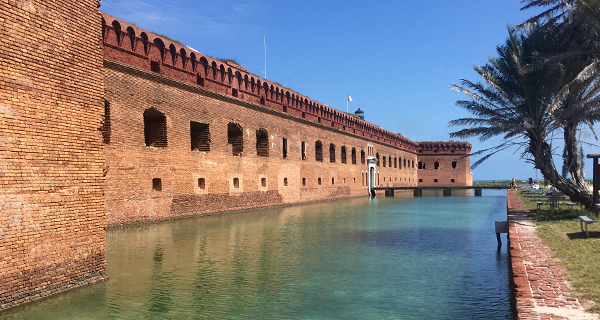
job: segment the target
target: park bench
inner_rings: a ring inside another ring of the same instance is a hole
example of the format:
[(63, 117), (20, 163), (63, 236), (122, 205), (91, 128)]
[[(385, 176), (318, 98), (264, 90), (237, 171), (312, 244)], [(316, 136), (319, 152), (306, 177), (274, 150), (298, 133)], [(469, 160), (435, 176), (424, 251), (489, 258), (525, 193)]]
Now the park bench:
[(538, 201), (535, 201), (537, 205), (536, 212), (539, 211), (540, 207), (545, 203), (542, 201), (536, 200)]
[(568, 209), (572, 209), (575, 204), (576, 206), (576, 203), (570, 202), (566, 202), (565, 204), (570, 208)]
[(583, 225), (584, 221), (585, 223), (585, 232), (588, 237), (589, 237), (588, 226), (588, 224), (595, 223), (596, 221), (596, 220), (589, 216), (579, 216), (580, 221), (580, 225), (582, 232), (584, 232)]

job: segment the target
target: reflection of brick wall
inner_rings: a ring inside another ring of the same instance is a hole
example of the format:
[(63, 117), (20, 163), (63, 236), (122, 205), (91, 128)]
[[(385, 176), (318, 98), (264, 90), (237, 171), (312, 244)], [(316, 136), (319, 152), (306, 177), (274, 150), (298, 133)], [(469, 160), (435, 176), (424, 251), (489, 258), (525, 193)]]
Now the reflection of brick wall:
[(423, 142), (419, 144), (418, 161), (417, 167), (424, 167), (424, 169), (418, 169), (419, 186), (472, 186), (472, 175), (470, 172), (470, 159), (467, 155), (470, 153), (471, 145), (465, 142), (451, 142)]
[(106, 222), (102, 175), (104, 163), (102, 150), (101, 117), (103, 113), (102, 97), (102, 57), (99, 45), (101, 27), (98, 0), (58, 1), (33, 0), (27, 1), (0, 1), (0, 4), (0, 125), (0, 310), (105, 278), (105, 228)]
[[(109, 224), (122, 224), (153, 220), (171, 219), (191, 215), (238, 209), (366, 195), (367, 191), (363, 184), (363, 173), (367, 167), (360, 162), (361, 150), (367, 151), (367, 144), (374, 145), (377, 152), (387, 157), (406, 159), (416, 163), (416, 153), (383, 144), (265, 107), (211, 91), (193, 84), (189, 84), (111, 60), (106, 60), (104, 72), (106, 98), (110, 105), (111, 141), (105, 147), (108, 170), (106, 178), (106, 191)], [(152, 107), (166, 116), (167, 148), (145, 146), (143, 114), (145, 110)], [(416, 168), (392, 167), (379, 167), (380, 185), (408, 186), (416, 184)], [(190, 122), (208, 124), (210, 144), (209, 151), (192, 151)], [(228, 123), (240, 124), (243, 136), (243, 152), (241, 156), (234, 156), (228, 143)], [(256, 135), (259, 128), (265, 128), (268, 138), (268, 156), (257, 156)], [(322, 163), (315, 161), (315, 141), (321, 141), (325, 150)], [(330, 143), (336, 146), (336, 163), (330, 162)], [(153, 190), (151, 181), (156, 178), (161, 179), (161, 191)], [(346, 146), (347, 162), (341, 163), (341, 147)], [(307, 159), (302, 161), (301, 142), (305, 142)], [(356, 149), (357, 163), (351, 164), (352, 147)], [(283, 138), (287, 140), (287, 158), (283, 156)], [(238, 179), (239, 187), (234, 187), (234, 178)], [(199, 186), (198, 179), (203, 179), (203, 188)], [(318, 177), (323, 182), (318, 186)]]

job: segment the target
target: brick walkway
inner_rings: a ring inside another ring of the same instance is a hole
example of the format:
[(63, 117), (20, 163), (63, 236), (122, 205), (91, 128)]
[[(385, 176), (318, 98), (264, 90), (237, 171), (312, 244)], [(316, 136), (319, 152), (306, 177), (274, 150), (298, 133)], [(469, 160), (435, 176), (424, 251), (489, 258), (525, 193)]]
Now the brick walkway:
[(569, 293), (569, 283), (562, 278), (563, 270), (551, 260), (552, 251), (540, 241), (535, 232), (535, 223), (527, 216), (529, 212), (521, 201), (511, 189), (507, 194), (507, 199), (509, 227), (510, 251), (512, 270), (512, 283), (514, 290), (513, 300), (517, 319), (599, 319), (597, 314), (586, 313), (583, 309), (591, 306), (589, 302), (578, 300)]

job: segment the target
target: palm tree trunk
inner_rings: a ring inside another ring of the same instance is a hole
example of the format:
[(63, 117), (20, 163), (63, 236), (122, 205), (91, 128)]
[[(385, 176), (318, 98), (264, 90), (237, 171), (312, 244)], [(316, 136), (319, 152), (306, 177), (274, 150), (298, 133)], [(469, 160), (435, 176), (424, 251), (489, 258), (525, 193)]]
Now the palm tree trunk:
[(534, 161), (536, 166), (544, 176), (549, 181), (572, 200), (580, 203), (584, 205), (589, 209), (593, 204), (592, 194), (587, 185), (581, 185), (565, 178), (557, 171), (552, 158), (552, 154), (550, 145), (544, 141), (537, 145), (533, 139), (530, 142), (530, 149), (533, 153)]
[(580, 156), (579, 147), (579, 142), (576, 135), (577, 133), (577, 124), (570, 123), (564, 126), (564, 141), (565, 145), (564, 149), (565, 151), (563, 156), (564, 164), (571, 175), (575, 184), (580, 187), (584, 189), (587, 185), (584, 174), (582, 164), (582, 160)]

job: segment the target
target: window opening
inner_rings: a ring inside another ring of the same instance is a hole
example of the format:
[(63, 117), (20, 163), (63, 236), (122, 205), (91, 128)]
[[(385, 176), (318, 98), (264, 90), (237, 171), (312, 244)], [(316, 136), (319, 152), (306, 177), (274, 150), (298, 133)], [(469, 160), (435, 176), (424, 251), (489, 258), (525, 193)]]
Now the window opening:
[(288, 179), (285, 177), (283, 181), (284, 185), (284, 186), (288, 186)]
[(234, 97), (238, 97), (238, 90), (236, 89), (232, 89), (232, 96)]
[(210, 141), (211, 139), (209, 129), (209, 124), (195, 122), (191, 121), (190, 124), (191, 148), (192, 151), (197, 150), (197, 151), (210, 152)]
[(347, 147), (343, 146), (341, 148), (341, 163), (345, 164), (347, 163), (346, 158), (346, 148)]
[(330, 163), (335, 163), (336, 159), (335, 152), (335, 146), (332, 142), (330, 145), (329, 151), (330, 155)]
[(160, 62), (156, 61), (151, 61), (151, 71), (156, 73), (160, 73)]
[(315, 144), (315, 157), (316, 161), (321, 162), (323, 162), (323, 147), (321, 142), (320, 141), (316, 141)]
[(434, 179), (434, 182), (438, 182), (438, 179)]
[(110, 114), (110, 104), (106, 99), (104, 102), (104, 117), (101, 129), (103, 138), (103, 143), (106, 144), (110, 144), (111, 129)]
[(239, 124), (230, 122), (228, 125), (228, 145), (231, 145), (231, 151), (234, 156), (242, 155), (243, 151), (243, 133), (242, 128)]
[(386, 158), (387, 157), (383, 156), (383, 165), (382, 165), (385, 169), (386, 165)]
[(437, 160), (434, 164), (434, 169), (437, 170), (439, 169), (439, 163)]
[(361, 150), (361, 164), (365, 164), (366, 160), (366, 158), (365, 151), (363, 150)]
[(394, 157), (394, 168), (397, 168), (397, 159), (398, 158)]
[(419, 182), (423, 182), (423, 179), (419, 179)]
[(306, 149), (306, 144), (303, 140), (301, 143), (301, 152), (302, 160), (307, 160)]
[(263, 187), (267, 187), (267, 179), (263, 177), (262, 179), (261, 177), (261, 186)]
[(268, 157), (269, 155), (269, 145), (268, 132), (264, 128), (260, 128), (260, 129), (256, 131), (256, 145), (257, 155), (261, 157)]
[(380, 164), (380, 158), (379, 153), (376, 153), (377, 165), (378, 167)]
[(452, 168), (455, 169), (456, 169), (457, 163), (457, 161), (453, 161), (452, 164)]
[(318, 178), (318, 185), (321, 185), (321, 178)]
[(162, 191), (162, 183), (161, 178), (153, 178), (152, 181), (152, 187), (154, 191)]
[(356, 165), (357, 163), (357, 159), (356, 148), (353, 147), (351, 153), (351, 160), (353, 165)]
[(333, 176), (332, 178), (332, 186), (335, 182)]
[(239, 188), (239, 178), (233, 178), (233, 187), (235, 188)]
[(451, 179), (451, 182), (454, 183), (455, 181), (455, 179)]
[(167, 147), (166, 120), (166, 116), (154, 108), (149, 109), (145, 110), (143, 115), (144, 119), (144, 130), (145, 142), (146, 146), (156, 147), (160, 147), (164, 148)]
[(204, 87), (204, 78), (203, 78), (199, 75), (197, 75), (197, 85)]
[(282, 140), (282, 152), (284, 160), (286, 157), (287, 159), (287, 151), (288, 153), (287, 146), (287, 140), (288, 139), (284, 138)]
[(302, 185), (305, 186), (306, 184), (306, 178), (302, 178)]
[(204, 190), (205, 188), (205, 178), (198, 178), (198, 188)]

